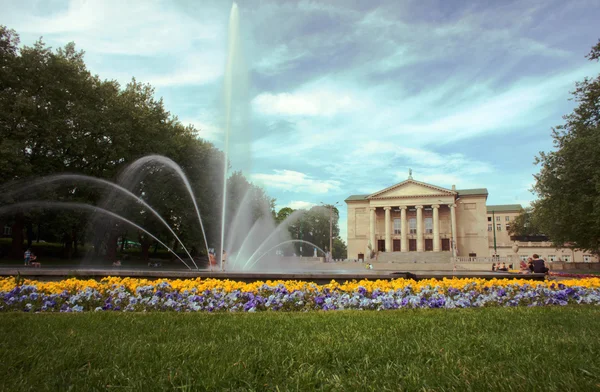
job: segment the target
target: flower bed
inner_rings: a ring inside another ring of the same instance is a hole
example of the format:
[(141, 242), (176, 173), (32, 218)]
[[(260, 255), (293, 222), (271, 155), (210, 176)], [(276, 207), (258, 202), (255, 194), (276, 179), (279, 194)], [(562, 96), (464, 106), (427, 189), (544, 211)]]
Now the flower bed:
[(141, 279), (107, 277), (100, 281), (71, 279), (55, 282), (43, 282), (27, 280), (19, 283), (16, 278), (0, 278), (0, 311), (58, 312), (105, 311), (227, 311), (231, 312), (335, 310), (340, 309), (379, 310), (406, 308), (455, 308), (505, 306), (532, 306), (582, 304), (600, 304), (600, 278), (565, 280), (559, 283), (551, 282), (535, 282), (519, 279), (452, 279), (415, 281), (406, 279), (353, 281), (340, 284), (333, 282), (325, 285), (296, 281), (274, 281), (247, 283), (216, 279), (166, 280), (152, 281)]
[(555, 272), (551, 271), (550, 274), (552, 276), (560, 277), (581, 278), (596, 278), (600, 277), (600, 275), (596, 274), (580, 274), (576, 273), (560, 272)]

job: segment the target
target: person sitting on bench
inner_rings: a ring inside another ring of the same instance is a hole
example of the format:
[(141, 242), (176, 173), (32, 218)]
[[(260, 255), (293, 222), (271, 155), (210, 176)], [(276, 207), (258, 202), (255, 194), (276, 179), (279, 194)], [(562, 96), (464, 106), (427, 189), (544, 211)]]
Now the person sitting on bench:
[(532, 272), (537, 273), (542, 273), (546, 274), (550, 271), (549, 270), (545, 265), (545, 263), (543, 259), (539, 258), (539, 255), (535, 254), (534, 253), (533, 258), (533, 259), (529, 267)]

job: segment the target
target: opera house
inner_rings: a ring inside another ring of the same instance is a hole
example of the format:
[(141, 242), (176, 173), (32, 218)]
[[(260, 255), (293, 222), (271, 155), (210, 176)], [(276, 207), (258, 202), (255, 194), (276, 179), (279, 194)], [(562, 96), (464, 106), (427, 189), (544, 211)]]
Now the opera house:
[(512, 222), (522, 210), (521, 205), (487, 205), (488, 192), (486, 188), (468, 189), (458, 189), (454, 186), (450, 189), (414, 180), (411, 175), (407, 180), (371, 194), (350, 196), (346, 199), (348, 218), (348, 259), (368, 259), (375, 255), (379, 261), (398, 262), (447, 262), (451, 260), (465, 260), (492, 261), (494, 257), (517, 256), (521, 259), (526, 259), (536, 253), (548, 261), (579, 262), (597, 262), (598, 258), (588, 253), (568, 248), (554, 248), (545, 238), (516, 238), (511, 240), (508, 230)]

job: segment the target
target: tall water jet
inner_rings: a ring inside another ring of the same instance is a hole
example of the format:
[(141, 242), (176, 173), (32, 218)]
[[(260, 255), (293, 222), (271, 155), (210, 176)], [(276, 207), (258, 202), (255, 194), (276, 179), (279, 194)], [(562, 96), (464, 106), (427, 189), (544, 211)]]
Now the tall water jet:
[(239, 50), (239, 16), (237, 4), (234, 1), (230, 13), (228, 37), (228, 55), (224, 77), (225, 118), (224, 160), (223, 179), (222, 206), (220, 248), (218, 255), (221, 271), (223, 268), (223, 256), (225, 232), (227, 189), (229, 141), (231, 131), (232, 121), (233, 89), (234, 66)]

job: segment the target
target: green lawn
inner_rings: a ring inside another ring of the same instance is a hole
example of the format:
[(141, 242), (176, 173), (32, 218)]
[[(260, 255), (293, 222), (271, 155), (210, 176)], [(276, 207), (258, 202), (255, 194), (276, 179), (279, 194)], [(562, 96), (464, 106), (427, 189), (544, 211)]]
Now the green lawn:
[(600, 308), (583, 306), (535, 308), (495, 308), (464, 310), (416, 310), (412, 311), (231, 314), (187, 314), (165, 313), (133, 314), (98, 313), (70, 314), (0, 314), (0, 390), (102, 390), (107, 389), (158, 390), (178, 388), (185, 390), (442, 390), (597, 390), (600, 386)]

